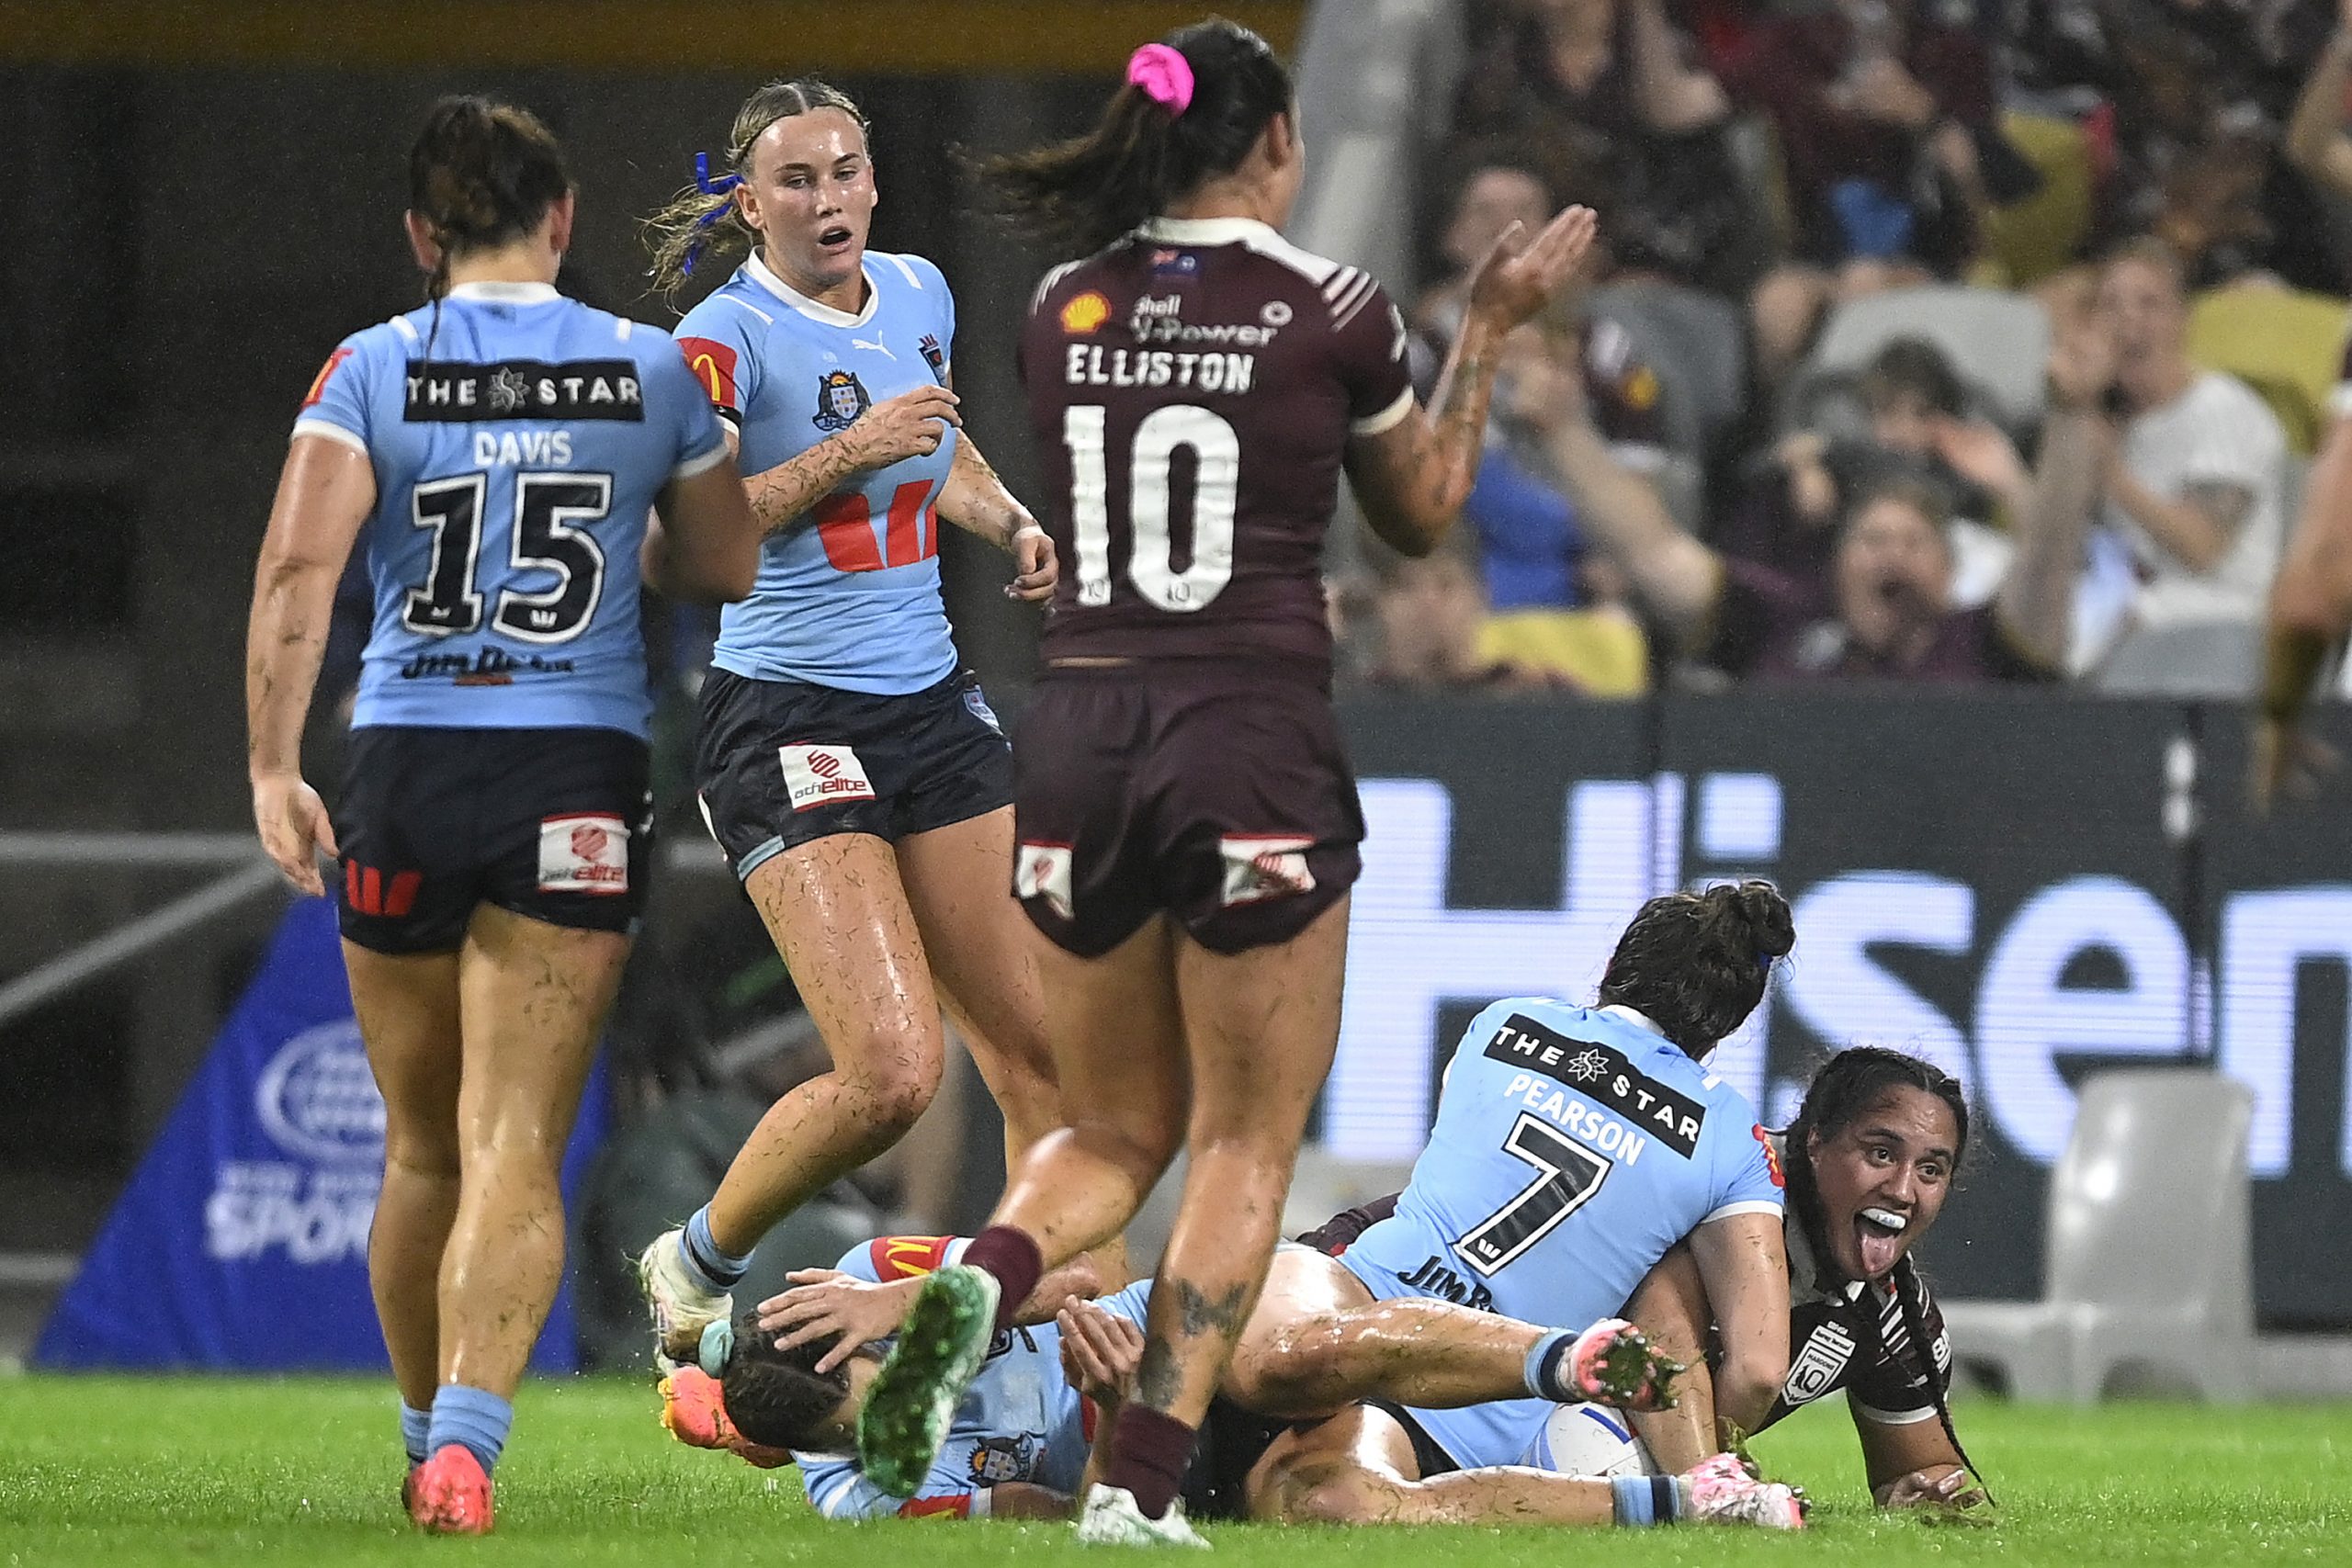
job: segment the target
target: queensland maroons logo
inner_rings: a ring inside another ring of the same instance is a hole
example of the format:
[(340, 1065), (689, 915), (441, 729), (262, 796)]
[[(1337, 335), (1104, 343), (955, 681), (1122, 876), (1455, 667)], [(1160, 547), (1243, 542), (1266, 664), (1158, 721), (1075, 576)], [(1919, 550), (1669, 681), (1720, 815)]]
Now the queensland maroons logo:
[(344, 1019), (305, 1030), (278, 1048), (261, 1074), (255, 1087), (255, 1110), (263, 1129), (287, 1154), (300, 1158), (339, 1164), (374, 1164), (383, 1157), (386, 1111), (371, 1073), (356, 1021)]
[(846, 429), (870, 408), (870, 397), (854, 373), (845, 369), (837, 369), (826, 373), (820, 379), (818, 390), (818, 411), (812, 421), (819, 428), (831, 432), (839, 432)]

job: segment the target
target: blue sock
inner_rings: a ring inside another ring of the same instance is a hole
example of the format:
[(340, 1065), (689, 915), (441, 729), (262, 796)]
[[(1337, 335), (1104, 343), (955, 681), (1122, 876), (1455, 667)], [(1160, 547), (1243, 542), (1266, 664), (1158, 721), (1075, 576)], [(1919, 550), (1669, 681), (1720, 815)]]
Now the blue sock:
[(426, 1448), (433, 1453), (452, 1443), (462, 1445), (474, 1454), (486, 1472), (495, 1467), (514, 1421), (511, 1403), (487, 1391), (460, 1384), (446, 1384), (437, 1389), (432, 1410)]
[(729, 1292), (745, 1276), (752, 1258), (752, 1251), (739, 1256), (724, 1251), (712, 1237), (707, 1204), (695, 1212), (684, 1229), (681, 1250), (689, 1272), (698, 1277), (707, 1289), (718, 1292)]
[(1531, 1348), (1525, 1361), (1523, 1377), (1526, 1389), (1532, 1397), (1566, 1404), (1580, 1403), (1584, 1396), (1562, 1385), (1561, 1380), (1568, 1352), (1572, 1348), (1577, 1336), (1563, 1328), (1546, 1334)]
[(408, 1460), (412, 1464), (422, 1463), (428, 1456), (430, 1411), (414, 1408), (402, 1401), (400, 1406), (400, 1424), (402, 1444)]
[(1613, 1523), (1619, 1527), (1634, 1528), (1674, 1523), (1684, 1517), (1688, 1510), (1686, 1484), (1679, 1476), (1611, 1478)]

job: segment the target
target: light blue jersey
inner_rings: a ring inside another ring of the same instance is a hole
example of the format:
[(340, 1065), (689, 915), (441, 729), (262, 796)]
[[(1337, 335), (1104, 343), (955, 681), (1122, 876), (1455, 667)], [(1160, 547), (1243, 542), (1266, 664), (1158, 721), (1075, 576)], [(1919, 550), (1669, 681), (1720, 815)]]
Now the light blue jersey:
[(568, 300), (548, 284), (476, 283), (456, 285), (437, 312), (428, 306), (354, 334), (334, 351), (307, 396), (293, 431), (339, 440), (367, 454), (374, 470), (378, 502), (363, 531), (376, 607), (353, 718), (354, 727), (603, 728), (645, 737), (651, 708), (639, 623), (639, 549), (649, 512), (663, 486), (721, 461), (726, 450), (717, 422), (669, 333)]
[[(1392, 1216), (1367, 1228), (1339, 1259), (1379, 1297), (1434, 1296), (1547, 1326), (1577, 1329), (1619, 1313), (1645, 1276), (1669, 1248), (1702, 1223), (1748, 1213), (1781, 1215), (1781, 1189), (1749, 1102), (1625, 1008), (1594, 1010), (1524, 997), (1494, 1003), (1471, 1022), (1448, 1068), (1434, 1129)], [(1552, 1407), (1531, 1398), (1464, 1409), (1413, 1412), (1430, 1434), (1464, 1467), (1516, 1462)]]
[[(725, 607), (712, 664), (745, 678), (802, 682), (865, 694), (903, 694), (929, 688), (953, 674), (957, 665), (940, 589), (936, 511), (958, 437), (952, 426), (934, 453), (858, 474), (764, 544), (755, 592)], [(739, 465), (747, 478), (768, 471), (848, 428), (874, 404), (948, 378), (955, 326), (954, 303), (940, 270), (923, 258), (869, 252), (863, 264), (869, 292), (863, 312), (853, 315), (801, 296), (754, 256), (679, 322), (678, 338), (707, 396), (740, 435)]]
[[(1083, 1399), (1063, 1376), (1058, 1328), (1050, 1324), (1001, 1332), (952, 1419), (950, 1430), (930, 1473), (911, 1499), (899, 1499), (865, 1479), (853, 1455), (795, 1453), (810, 1503), (828, 1518), (986, 1515), (990, 1486), (1020, 1481), (1075, 1495), (1087, 1460), (1091, 1438)], [(854, 1247), (835, 1267), (867, 1281), (903, 1279), (959, 1260), (967, 1243), (959, 1238), (886, 1237)], [(1142, 1324), (1152, 1287), (1148, 1279), (1097, 1302), (1106, 1312)]]

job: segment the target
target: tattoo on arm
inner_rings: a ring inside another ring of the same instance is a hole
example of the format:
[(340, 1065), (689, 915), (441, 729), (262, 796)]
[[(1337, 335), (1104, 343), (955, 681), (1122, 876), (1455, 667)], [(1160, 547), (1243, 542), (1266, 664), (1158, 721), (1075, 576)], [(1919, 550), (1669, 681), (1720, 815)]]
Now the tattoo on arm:
[(807, 519), (812, 508), (858, 467), (853, 455), (838, 436), (818, 444), (778, 466), (745, 479), (747, 497), (763, 539), (785, 533)]

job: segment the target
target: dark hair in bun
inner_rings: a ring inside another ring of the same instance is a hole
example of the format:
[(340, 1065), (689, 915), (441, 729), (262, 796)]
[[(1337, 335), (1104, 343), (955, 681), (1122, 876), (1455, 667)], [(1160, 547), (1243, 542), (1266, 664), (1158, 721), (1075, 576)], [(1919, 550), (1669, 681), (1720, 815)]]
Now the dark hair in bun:
[(1600, 984), (1600, 999), (1605, 1005), (1623, 1005), (1642, 1012), (1688, 1054), (1701, 1057), (1740, 1025), (1764, 997), (1772, 962), (1792, 951), (1795, 937), (1790, 908), (1779, 890), (1768, 881), (1753, 880), (1655, 897), (1643, 906), (1620, 939)]
[(501, 246), (537, 229), (553, 205), (574, 188), (560, 145), (545, 125), (527, 110), (477, 96), (450, 96), (435, 103), (410, 153), (411, 210), (422, 219), (443, 254), (427, 288), (435, 299), (446, 291), (452, 255)]

